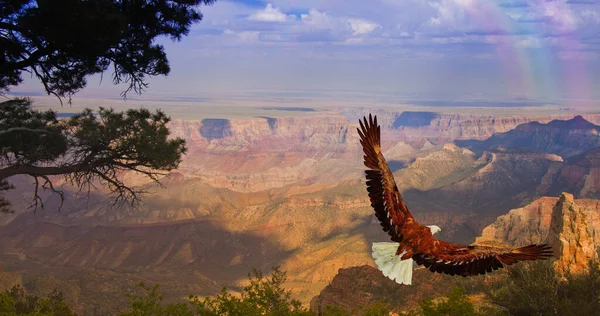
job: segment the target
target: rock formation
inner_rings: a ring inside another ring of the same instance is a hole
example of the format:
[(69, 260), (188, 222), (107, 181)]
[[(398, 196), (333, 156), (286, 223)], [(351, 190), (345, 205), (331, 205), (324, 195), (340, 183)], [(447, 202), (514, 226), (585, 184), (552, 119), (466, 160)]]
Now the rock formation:
[(414, 286), (401, 286), (382, 275), (380, 271), (370, 265), (365, 265), (340, 269), (329, 285), (324, 288), (319, 295), (314, 297), (310, 303), (310, 309), (320, 315), (330, 305), (336, 305), (348, 311), (356, 311), (352, 314), (360, 314), (360, 310), (376, 302), (387, 302), (394, 311), (405, 310), (416, 307), (419, 301), (429, 295), (436, 296), (444, 295), (455, 283), (457, 279), (447, 275), (434, 274), (423, 268), (415, 270), (413, 276)]
[(535, 121), (522, 124), (513, 129), (503, 133), (497, 133), (483, 141), (457, 141), (458, 146), (466, 146), (476, 152), (481, 152), (499, 147), (504, 148), (522, 148), (534, 151), (558, 155), (564, 158), (574, 156), (600, 146), (600, 126), (594, 124), (586, 120), (582, 116), (578, 115), (571, 119), (567, 120), (553, 120), (546, 124)]
[(10, 289), (15, 286), (22, 286), (22, 277), (19, 273), (11, 272), (6, 272), (2, 266), (0, 266), (0, 291), (5, 291)]
[(589, 260), (594, 259), (598, 257), (587, 217), (580, 207), (576, 205), (572, 194), (563, 192), (559, 200), (556, 204), (553, 209), (550, 229), (547, 240), (548, 244), (553, 247), (555, 255), (557, 259), (554, 264), (556, 269), (561, 273), (579, 273), (585, 271), (588, 267)]
[[(559, 197), (542, 197), (523, 207), (510, 210), (506, 215), (499, 216), (496, 221), (484, 228), (479, 238), (478, 236), (475, 243), (484, 243), (490, 241), (495, 241), (506, 244), (516, 246), (523, 246), (532, 243), (539, 243), (544, 242), (550, 229), (550, 224), (554, 207), (559, 201)], [(575, 199), (574, 202), (585, 215), (596, 247), (600, 247), (600, 200), (592, 199)]]
[(600, 200), (586, 199), (573, 199), (573, 195), (568, 193), (562, 193), (561, 198), (543, 197), (521, 208), (511, 210), (508, 214), (498, 217), (496, 221), (483, 229), (482, 234), (475, 242), (482, 244), (494, 241), (513, 246), (521, 246), (532, 243), (549, 242), (554, 249), (558, 259), (556, 268), (560, 271), (567, 271), (578, 272), (583, 270), (587, 265), (589, 259), (597, 256), (595, 248), (600, 247)]

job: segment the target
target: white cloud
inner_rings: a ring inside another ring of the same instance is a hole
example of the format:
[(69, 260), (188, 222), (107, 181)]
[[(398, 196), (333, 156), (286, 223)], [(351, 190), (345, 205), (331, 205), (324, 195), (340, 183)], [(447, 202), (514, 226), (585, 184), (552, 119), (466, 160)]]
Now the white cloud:
[(466, 3), (466, 1), (444, 0), (438, 2), (430, 2), (429, 5), (438, 11), (436, 16), (429, 18), (428, 23), (432, 25), (441, 26), (446, 25), (446, 26), (450, 25), (455, 27), (460, 25), (464, 22), (465, 14), (465, 5), (471, 5), (471, 2)]
[(311, 25), (320, 28), (330, 28), (333, 23), (332, 18), (324, 12), (321, 12), (315, 9), (310, 9), (308, 14), (301, 14), (301, 21), (308, 25)]
[(587, 9), (585, 9), (581, 11), (580, 14), (583, 19), (588, 20), (595, 23), (600, 23), (600, 14), (595, 10)]
[[(379, 46), (383, 49), (402, 46), (420, 56), (432, 51), (443, 51), (449, 54), (461, 54), (466, 52), (483, 53), (499, 45), (534, 49), (544, 47), (556, 49), (565, 44), (552, 42), (566, 36), (581, 36), (583, 43), (595, 43), (597, 26), (600, 22), (600, 11), (590, 6), (576, 6), (560, 1), (530, 0), (527, 7), (500, 6), (494, 2), (467, 0), (379, 0), (369, 4), (369, 10), (365, 10), (364, 0), (348, 0), (343, 7), (316, 0), (271, 0), (260, 10), (237, 2), (225, 1), (206, 8), (205, 20), (199, 25), (209, 26), (201, 36), (215, 45), (233, 47), (237, 44), (248, 43), (260, 43), (262, 47), (309, 47), (326, 43), (354, 46), (364, 45)], [(290, 11), (306, 13), (297, 15), (289, 14)], [(231, 15), (224, 14), (225, 9), (231, 10)], [(595, 45), (586, 49), (596, 49)]]
[(559, 27), (566, 31), (571, 31), (576, 28), (577, 20), (570, 7), (566, 3), (557, 1), (551, 2), (544, 1), (543, 6), (543, 15), (550, 18), (554, 21), (559, 24)]
[(347, 21), (350, 25), (353, 31), (353, 35), (363, 35), (371, 32), (380, 26), (376, 23), (360, 19), (348, 19)]
[(529, 48), (537, 48), (542, 47), (542, 40), (537, 37), (529, 36), (525, 38), (518, 40), (515, 44), (516, 47)]
[(254, 43), (259, 41), (260, 32), (256, 31), (244, 31), (238, 32), (228, 29), (227, 29), (223, 31), (224, 36), (225, 35), (232, 36), (237, 42), (246, 43)]
[(268, 3), (264, 9), (260, 11), (256, 12), (247, 18), (252, 21), (275, 22), (284, 22), (290, 20), (294, 20), (296, 16), (292, 15), (286, 15), (278, 8), (273, 7), (271, 3)]

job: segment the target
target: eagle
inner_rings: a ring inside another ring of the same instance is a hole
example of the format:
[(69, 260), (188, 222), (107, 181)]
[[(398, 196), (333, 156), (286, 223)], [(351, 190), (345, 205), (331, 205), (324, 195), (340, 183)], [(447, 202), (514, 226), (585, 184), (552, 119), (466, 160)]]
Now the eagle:
[(377, 117), (370, 114), (368, 120), (366, 116), (359, 120), (360, 129), (357, 128), (364, 154), (364, 165), (368, 168), (365, 172), (368, 195), (376, 216), (385, 232), (389, 235), (392, 242), (374, 242), (372, 246), (372, 254), (378, 268), (384, 275), (400, 284), (411, 285), (413, 261), (433, 272), (466, 277), (486, 273), (522, 261), (545, 259), (553, 256), (552, 248), (545, 244), (534, 244), (517, 248), (482, 245), (462, 245), (439, 240), (432, 236), (442, 230), (436, 225), (424, 226), (413, 217), (400, 194), (393, 175), (381, 151), (380, 127), (377, 123)]

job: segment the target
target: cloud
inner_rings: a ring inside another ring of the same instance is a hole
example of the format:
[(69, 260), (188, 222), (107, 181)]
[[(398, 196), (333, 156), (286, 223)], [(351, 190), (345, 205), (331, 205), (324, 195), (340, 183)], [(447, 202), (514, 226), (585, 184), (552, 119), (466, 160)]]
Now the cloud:
[(280, 11), (280, 9), (273, 7), (271, 3), (268, 3), (264, 9), (254, 13), (247, 18), (251, 21), (274, 22), (284, 22), (289, 20), (293, 20), (296, 18), (295, 15), (287, 15)]
[(599, 4), (600, 2), (600, 0), (570, 0), (565, 3), (572, 4)]
[(311, 9), (307, 14), (301, 14), (301, 21), (308, 25), (311, 25), (320, 28), (331, 28), (333, 19), (324, 12), (321, 12), (315, 9)]
[(600, 24), (600, 14), (595, 10), (585, 9), (580, 12), (580, 16), (581, 16), (583, 20), (587, 20), (591, 22), (593, 22), (597, 24)]
[(552, 50), (565, 49), (565, 41), (557, 41), (556, 38), (579, 38), (582, 44), (581, 49), (598, 50), (600, 15), (596, 8), (585, 4), (571, 5), (562, 0), (551, 1), (541, 0), (504, 0), (491, 2), (470, 0), (379, 0), (367, 3), (357, 0), (346, 0), (343, 6), (332, 2), (313, 0), (272, 0), (265, 2), (258, 9), (259, 0), (234, 0), (224, 0), (204, 9), (205, 19), (200, 25), (205, 26), (196, 33), (202, 45), (236, 50), (243, 46), (260, 51), (270, 49), (282, 51), (288, 49), (298, 55), (316, 47), (320, 48), (307, 55), (314, 59), (319, 53), (328, 56), (334, 47), (343, 46), (350, 50), (366, 50), (360, 54), (345, 52), (343, 56), (374, 56), (379, 52), (390, 58), (397, 56), (401, 58), (442, 58), (439, 56), (468, 56), (472, 54), (487, 56), (501, 45), (504, 49), (545, 49)]
[(363, 35), (371, 32), (377, 28), (379, 27), (379, 25), (373, 22), (368, 21), (360, 19), (349, 19), (347, 20), (351, 27), (353, 31), (353, 35)]
[(529, 7), (529, 4), (525, 1), (514, 0), (512, 1), (506, 1), (501, 3), (500, 6), (500, 7), (507, 8), (524, 8)]
[(256, 31), (245, 31), (237, 32), (229, 29), (225, 29), (223, 33), (225, 35), (234, 37), (238, 42), (245, 43), (254, 43), (259, 41), (260, 32)]
[(543, 41), (539, 38), (531, 36), (527, 37), (516, 41), (515, 45), (516, 47), (527, 48), (538, 48), (542, 47), (543, 43)]

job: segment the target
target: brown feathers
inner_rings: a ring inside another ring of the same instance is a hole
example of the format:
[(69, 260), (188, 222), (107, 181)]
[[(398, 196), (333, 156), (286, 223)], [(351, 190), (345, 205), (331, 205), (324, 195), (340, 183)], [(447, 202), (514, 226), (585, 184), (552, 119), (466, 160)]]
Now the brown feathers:
[(542, 259), (546, 259), (552, 257), (552, 249), (544, 244), (541, 245), (531, 245), (511, 250), (481, 246), (469, 246), (467, 251), (463, 253), (434, 253), (428, 256), (422, 253), (412, 256), (417, 264), (423, 265), (431, 271), (441, 273), (452, 275), (459, 275), (465, 277), (480, 274), (484, 274), (515, 263), (521, 261)]
[(438, 240), (433, 237), (430, 230), (416, 221), (408, 209), (397, 187), (392, 173), (381, 151), (380, 127), (377, 123), (377, 119), (369, 114), (369, 118), (364, 117), (360, 124), (358, 131), (364, 154), (364, 165), (370, 169), (365, 171), (368, 195), (376, 215), (384, 231), (390, 235), (392, 241), (400, 242), (398, 254), (403, 250), (407, 250), (407, 258), (411, 255), (417, 264), (424, 266), (433, 272), (465, 276), (483, 274), (520, 261), (544, 259), (552, 257), (551, 248), (545, 244), (539, 245), (534, 244), (516, 249), (473, 245), (469, 246), (451, 243)]
[(406, 207), (395, 183), (394, 177), (385, 160), (381, 152), (380, 143), (380, 128), (377, 124), (377, 120), (370, 115), (368, 122), (365, 116), (364, 121), (360, 121), (360, 129), (357, 130), (360, 136), (360, 142), (363, 148), (364, 154), (364, 165), (372, 170), (365, 170), (367, 189), (371, 204), (380, 223), (384, 231), (390, 235), (392, 241), (400, 242), (402, 240), (400, 226), (410, 223), (417, 223)]

